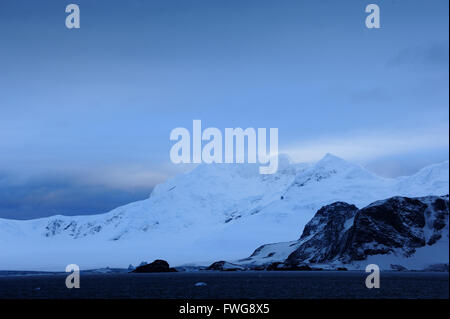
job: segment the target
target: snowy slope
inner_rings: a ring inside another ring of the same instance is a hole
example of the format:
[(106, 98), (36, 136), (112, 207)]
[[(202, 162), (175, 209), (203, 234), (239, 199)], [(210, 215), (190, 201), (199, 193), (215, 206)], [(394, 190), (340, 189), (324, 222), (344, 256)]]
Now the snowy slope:
[(278, 172), (273, 175), (260, 175), (256, 164), (221, 164), (201, 165), (188, 173), (179, 175), (156, 187), (148, 199), (123, 206), (104, 214), (88, 216), (58, 216), (26, 221), (0, 219), (0, 269), (43, 269), (60, 270), (70, 263), (79, 264), (82, 268), (101, 267), (122, 267), (159, 258), (167, 259), (171, 265), (197, 261), (207, 263), (217, 260), (233, 260), (248, 255), (257, 247), (265, 243), (287, 241), (297, 237), (305, 225), (320, 207), (338, 201), (345, 201), (363, 207), (376, 200), (397, 195), (407, 196), (443, 195), (448, 193), (448, 162), (426, 167), (413, 176), (391, 179), (379, 177), (358, 166), (329, 154), (315, 164), (291, 164), (287, 158), (281, 156)]
[(338, 202), (322, 207), (306, 225), (301, 236), (297, 241), (264, 245), (255, 250), (250, 257), (240, 260), (236, 263), (250, 268), (263, 265), (267, 267), (274, 262), (283, 263), (276, 268), (290, 268), (305, 264), (315, 267), (332, 268), (344, 266), (351, 269), (364, 269), (369, 263), (375, 263), (383, 269), (411, 269), (420, 270), (435, 265), (449, 264), (449, 200), (447, 196), (432, 196), (413, 198), (396, 196), (388, 199), (377, 201), (361, 209), (348, 203)]

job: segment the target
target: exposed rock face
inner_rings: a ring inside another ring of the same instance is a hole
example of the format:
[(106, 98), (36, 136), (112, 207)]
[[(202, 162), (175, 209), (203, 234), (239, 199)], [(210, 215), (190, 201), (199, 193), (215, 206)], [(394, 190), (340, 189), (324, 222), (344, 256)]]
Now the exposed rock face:
[(288, 263), (275, 262), (270, 264), (269, 264), (266, 269), (266, 270), (271, 271), (309, 271), (313, 270), (310, 266), (306, 265), (292, 265)]
[(341, 202), (335, 202), (335, 203), (322, 207), (316, 214), (312, 220), (306, 225), (300, 239), (304, 243), (290, 255), (288, 259), (289, 263), (306, 260), (311, 263), (321, 263), (334, 258), (341, 253), (343, 248), (341, 242), (346, 230), (350, 227), (353, 220), (358, 210), (356, 206)]
[(227, 271), (231, 271), (244, 270), (244, 268), (238, 265), (234, 264), (224, 261), (219, 261), (215, 262), (205, 269), (208, 270)]
[(433, 264), (423, 270), (428, 271), (445, 272), (449, 272), (449, 264)]
[[(354, 219), (354, 223), (347, 233), (343, 251), (346, 260), (364, 260), (369, 255), (386, 254), (394, 252), (394, 249), (401, 250), (406, 257), (410, 256), (414, 253), (416, 248), (425, 246), (426, 242), (426, 237), (423, 230), (426, 223), (425, 218), (425, 213), (428, 209), (428, 205), (418, 199), (414, 199), (401, 197), (396, 197), (383, 201), (377, 202), (361, 210)], [(441, 199), (437, 199), (434, 201), (441, 201)]]
[(404, 267), (400, 265), (392, 264), (390, 266), (392, 270), (399, 271), (407, 271), (407, 268)]
[(168, 263), (164, 260), (156, 260), (149, 264), (143, 265), (142, 265), (138, 267), (131, 272), (136, 273), (145, 273), (164, 272), (176, 272), (177, 270), (173, 268), (170, 268)]
[[(305, 225), (322, 206), (338, 201), (350, 203), (362, 208), (376, 200), (399, 195), (411, 197), (448, 194), (449, 184), (449, 162), (428, 166), (411, 176), (392, 179), (380, 177), (355, 164), (343, 160), (329, 154), (316, 163), (290, 163), (288, 159), (280, 154), (277, 174), (259, 174), (259, 164), (201, 164), (191, 171), (169, 179), (165, 183), (155, 186), (149, 198), (119, 207), (105, 214), (77, 216), (63, 216), (59, 215), (27, 221), (0, 219), (0, 262), (4, 268), (14, 269), (51, 267), (48, 262), (39, 257), (52, 253), (52, 265), (61, 269), (66, 266), (68, 259), (85, 260), (87, 268), (97, 268), (99, 264), (122, 265), (124, 260), (142, 260), (150, 250), (153, 256), (159, 256), (167, 260), (177, 260), (178, 265), (204, 260), (222, 260), (226, 255), (229, 261), (248, 255), (251, 249), (256, 248), (255, 243), (276, 242), (288, 237), (296, 241)], [(264, 264), (285, 260), (298, 247), (285, 244), (263, 247), (260, 254), (244, 262)], [(224, 245), (231, 238), (239, 245)], [(429, 237), (429, 241), (438, 243), (443, 240)], [(440, 263), (446, 260), (436, 260), (431, 263)], [(113, 248), (114, 254), (109, 253)]]
[(373, 203), (359, 211), (355, 206), (340, 202), (325, 206), (319, 210), (311, 221), (306, 225), (297, 247), (286, 259), (286, 263), (292, 264), (307, 263), (329, 263), (335, 261), (346, 263), (363, 260), (372, 255), (381, 255), (394, 254), (398, 256), (410, 257), (415, 253), (417, 248), (433, 245), (444, 236), (448, 237), (449, 200), (448, 196), (432, 196), (417, 198), (395, 197)]

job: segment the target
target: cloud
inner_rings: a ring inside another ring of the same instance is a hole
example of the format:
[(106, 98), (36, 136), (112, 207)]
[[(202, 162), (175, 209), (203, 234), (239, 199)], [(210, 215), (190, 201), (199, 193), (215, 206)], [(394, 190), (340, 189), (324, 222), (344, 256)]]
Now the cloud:
[[(193, 167), (191, 166), (179, 166), (171, 164), (162, 164), (150, 167), (142, 164), (122, 164), (107, 165), (84, 168), (80, 166), (70, 167), (66, 166), (38, 172), (34, 169), (30, 172), (0, 171), (0, 217), (6, 218), (25, 219), (41, 217), (57, 214), (73, 215), (103, 213), (124, 204), (147, 198), (155, 185), (164, 181), (169, 177)], [(393, 176), (414, 171), (418, 165), (426, 165), (431, 158), (429, 154), (440, 149), (439, 157), (448, 154), (448, 127), (426, 132), (410, 132), (406, 131), (388, 132), (354, 132), (350, 134), (325, 138), (325, 137), (292, 144), (280, 149), (280, 153), (286, 153), (296, 162), (316, 161), (329, 152), (346, 159), (367, 163), (376, 171)], [(426, 156), (413, 166), (412, 162), (421, 154)], [(412, 153), (416, 153), (411, 160), (407, 155)], [(405, 170), (404, 163), (408, 163), (409, 167)], [(394, 163), (391, 158), (397, 156)]]
[(395, 132), (384, 132), (372, 133), (356, 132), (343, 136), (320, 138), (290, 145), (280, 151), (289, 155), (294, 161), (301, 162), (315, 161), (321, 158), (325, 154), (329, 152), (346, 159), (360, 161), (367, 161), (386, 156), (404, 154), (411, 152), (423, 152), (432, 150), (441, 149), (448, 150), (449, 141), (448, 132), (448, 127), (430, 132), (409, 132), (405, 131)]
[(376, 88), (371, 88), (356, 90), (351, 94), (351, 98), (353, 102), (361, 103), (362, 102), (366, 103), (370, 102), (377, 103), (384, 103), (393, 99), (393, 95), (388, 89), (380, 87), (374, 87)]
[(437, 43), (432, 45), (426, 46), (420, 46), (410, 47), (402, 49), (391, 59), (386, 63), (390, 67), (397, 67), (405, 65), (412, 66), (410, 65), (423, 66), (443, 66), (448, 65), (449, 57), (449, 47), (448, 43)]
[(69, 183), (59, 187), (51, 186), (51, 180), (48, 185), (44, 182), (40, 185), (33, 184), (11, 185), (3, 183), (0, 187), (0, 218), (24, 219), (37, 218), (58, 214), (71, 215), (79, 215), (100, 213), (104, 213), (114, 208), (130, 202), (146, 198), (152, 189), (131, 189), (127, 191), (113, 189), (105, 187), (98, 187), (93, 185), (85, 186)]
[(119, 206), (138, 200), (147, 198), (155, 185), (162, 182), (175, 172), (185, 170), (186, 167), (175, 167), (168, 165), (161, 165), (157, 167), (146, 167), (142, 165), (118, 164), (111, 166), (94, 167), (86, 169), (79, 167), (67, 167), (50, 170), (49, 168), (39, 172), (7, 171), (0, 171), (0, 218), (27, 219), (55, 215), (55, 214), (72, 215), (104, 213)]
[(126, 190), (134, 188), (150, 188), (166, 180), (168, 176), (177, 171), (175, 167), (172, 169), (164, 165), (160, 165), (159, 167), (146, 167), (143, 165), (124, 165), (117, 164), (106, 167), (103, 167), (79, 173), (78, 179), (81, 183), (91, 185), (96, 185), (119, 190)]

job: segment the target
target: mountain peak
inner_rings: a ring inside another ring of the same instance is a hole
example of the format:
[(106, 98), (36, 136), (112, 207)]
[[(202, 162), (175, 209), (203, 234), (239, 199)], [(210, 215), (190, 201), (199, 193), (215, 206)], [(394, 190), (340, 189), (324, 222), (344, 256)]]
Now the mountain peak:
[(302, 186), (316, 182), (327, 180), (328, 181), (333, 180), (337, 183), (346, 183), (350, 180), (362, 180), (375, 179), (378, 178), (364, 168), (357, 164), (349, 162), (330, 153), (327, 153), (324, 157), (309, 168), (296, 176), (295, 184)]
[(365, 171), (365, 169), (359, 165), (356, 164), (345, 160), (333, 154), (329, 153), (326, 154), (326, 155), (315, 164), (316, 169), (333, 169), (339, 171), (350, 169), (355, 169)]
[(345, 160), (331, 153), (327, 153), (317, 162), (324, 162), (331, 163), (335, 162), (337, 163), (346, 162)]
[[(280, 154), (277, 173), (270, 175), (259, 174), (258, 164), (203, 164), (188, 172), (178, 175), (155, 187), (150, 198), (117, 208), (105, 214), (86, 216), (57, 216), (27, 221), (0, 220), (0, 243), (19, 243), (11, 249), (4, 249), (4, 244), (0, 250), (1, 268), (20, 268), (28, 263), (30, 254), (48, 254), (48, 247), (52, 245), (52, 264), (48, 265), (48, 260), (38, 258), (32, 267), (40, 267), (41, 260), (48, 269), (62, 269), (73, 252), (67, 249), (66, 243), (79, 248), (76, 257), (82, 267), (99, 268), (106, 264), (126, 267), (129, 262), (138, 262), (146, 258), (162, 258), (178, 264), (201, 260), (209, 261), (227, 259), (232, 260), (246, 254), (256, 246), (264, 242), (278, 242), (298, 237), (299, 232), (321, 207), (337, 202), (346, 202), (362, 207), (383, 198), (398, 196), (412, 197), (448, 194), (448, 162), (426, 169), (415, 175), (396, 179), (381, 178), (359, 166), (328, 153), (319, 161), (314, 164), (290, 164), (288, 158)], [(114, 248), (115, 254), (104, 254)], [(288, 246), (283, 252), (291, 251)], [(272, 252), (267, 251), (264, 256)]]

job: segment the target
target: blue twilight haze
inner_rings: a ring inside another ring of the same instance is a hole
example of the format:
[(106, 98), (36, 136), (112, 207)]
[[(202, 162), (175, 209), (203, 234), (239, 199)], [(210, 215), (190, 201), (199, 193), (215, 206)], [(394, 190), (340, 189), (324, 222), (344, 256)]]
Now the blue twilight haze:
[[(413, 173), (425, 165), (446, 160), (449, 156), (449, 32), (449, 4), (447, 0), (300, 1), (296, 0), (154, 0), (108, 1), (104, 0), (44, 1), (2, 0), (0, 4), (0, 217), (23, 219), (56, 214), (87, 214), (104, 212), (122, 204), (147, 197), (154, 185), (187, 168), (170, 163), (170, 131), (176, 127), (191, 127), (193, 119), (201, 119), (204, 127), (278, 127), (280, 152), (286, 152), (296, 161), (313, 161), (330, 152), (345, 159), (357, 162), (384, 176), (397, 176)], [(81, 11), (81, 29), (65, 28), (65, 7), (70, 3), (78, 4)], [(381, 29), (367, 29), (365, 6), (376, 2), (381, 8)]]

